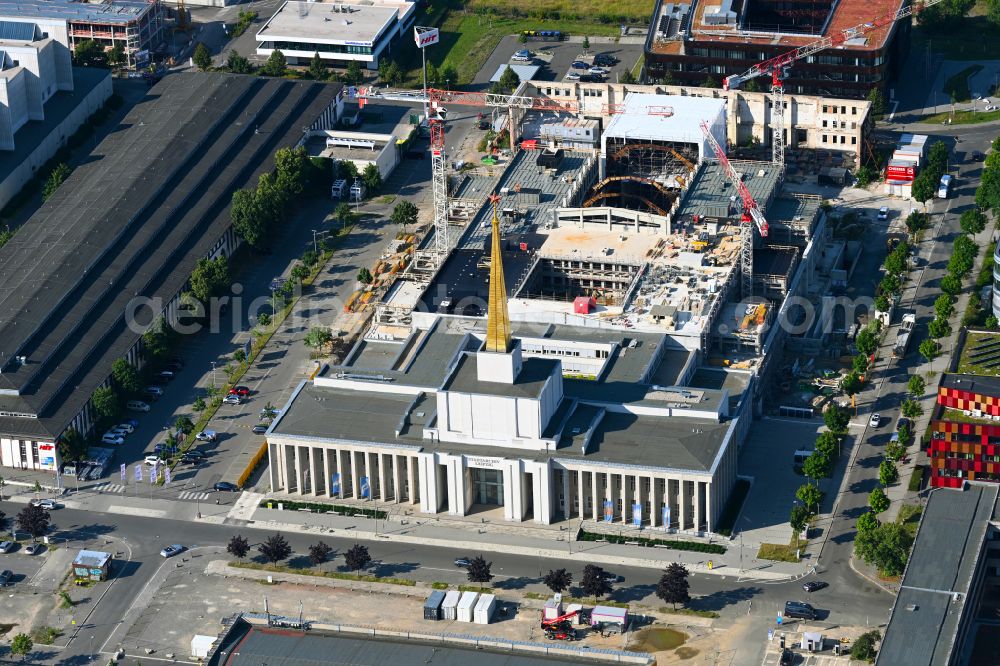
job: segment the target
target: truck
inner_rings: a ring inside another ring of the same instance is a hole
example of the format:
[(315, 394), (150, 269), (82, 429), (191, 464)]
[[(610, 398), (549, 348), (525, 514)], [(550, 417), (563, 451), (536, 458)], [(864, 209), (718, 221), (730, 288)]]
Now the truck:
[(556, 640), (573, 641), (577, 640), (577, 635), (574, 627), (572, 621), (579, 613), (578, 609), (571, 612), (554, 618), (545, 619), (544, 614), (541, 623), (541, 628), (548, 640)]
[(903, 314), (899, 329), (893, 349), (893, 356), (896, 358), (902, 358), (905, 356), (913, 330), (915, 326), (915, 313), (909, 312)]

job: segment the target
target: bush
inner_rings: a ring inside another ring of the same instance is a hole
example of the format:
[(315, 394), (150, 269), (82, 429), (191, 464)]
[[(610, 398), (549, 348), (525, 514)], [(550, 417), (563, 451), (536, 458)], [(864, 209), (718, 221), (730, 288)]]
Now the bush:
[(726, 553), (726, 548), (720, 545), (686, 541), (657, 539), (629, 536), (591, 533), (581, 529), (578, 538), (582, 541), (593, 541), (604, 540), (608, 542), (621, 545), (627, 543), (635, 543), (640, 546), (649, 547), (661, 546), (670, 549), (693, 552), (716, 554), (720, 555)]
[(916, 466), (914, 469), (908, 483), (908, 490), (911, 492), (918, 492), (921, 488), (924, 472), (924, 466)]
[[(332, 513), (339, 515), (352, 517), (359, 516), (370, 518), (385, 519), (388, 515), (385, 511), (351, 506), (323, 504), (319, 503), (286, 501), (282, 501), (283, 509), (291, 511), (306, 510), (316, 513)], [(260, 501), (259, 508), (268, 508), (269, 503), (276, 510), (278, 500), (264, 500)]]

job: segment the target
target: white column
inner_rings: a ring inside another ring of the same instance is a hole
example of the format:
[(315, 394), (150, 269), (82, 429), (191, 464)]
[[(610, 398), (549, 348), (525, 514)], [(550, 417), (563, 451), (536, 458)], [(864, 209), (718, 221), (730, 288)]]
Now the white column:
[(700, 496), (701, 498), (701, 481), (693, 481), (694, 487), (693, 507), (694, 517), (694, 528), (696, 532), (700, 531), (701, 517)]
[(408, 496), (409, 503), (413, 504), (417, 503), (418, 494), (414, 474), (414, 466), (418, 464), (418, 459), (413, 456), (406, 456), (407, 464)]
[(585, 516), (585, 504), (584, 481), (584, 473), (581, 469), (576, 471), (577, 479), (577, 486), (578, 506), (579, 518), (582, 520)]
[(328, 448), (322, 449), (324, 474), (325, 475), (324, 482), (325, 493), (327, 497), (333, 497), (331, 481), (332, 479), (330, 460), (331, 453), (335, 454), (335, 450)]
[(400, 465), (404, 456), (400, 455), (392, 454), (390, 458), (392, 462), (393, 476), (393, 499), (395, 503), (401, 503), (403, 494), (402, 490)]
[(338, 476), (338, 491), (336, 496), (341, 499), (345, 497), (344, 488), (346, 484), (345, 479), (345, 471), (343, 467), (342, 459), (343, 453), (339, 447), (334, 449), (334, 458), (336, 473)]
[(621, 484), (621, 496), (622, 514), (621, 518), (623, 524), (628, 524), (630, 515), (630, 495), (628, 487), (627, 476), (624, 472), (620, 474)]
[[(614, 511), (616, 497), (614, 497), (613, 478), (612, 474), (609, 472), (604, 474), (606, 483), (605, 492), (605, 501), (611, 501), (612, 511)], [(601, 520), (603, 520), (603, 509), (601, 514)]]
[(649, 489), (648, 493), (649, 499), (650, 527), (655, 527), (658, 525), (659, 517), (661, 512), (657, 500), (656, 486), (657, 478), (652, 476), (648, 477)]
[(358, 460), (363, 454), (352, 449), (348, 451), (348, 454), (350, 463), (352, 479), (352, 495), (355, 500), (361, 500), (360, 489), (360, 477)]
[[(282, 444), (281, 446), (282, 466), (284, 478), (284, 489), (286, 493), (291, 493), (292, 482), (294, 471), (289, 463), (289, 445)], [(294, 446), (292, 452), (294, 455)]]
[(593, 515), (593, 520), (596, 522), (600, 520), (601, 513), (599, 507), (600, 498), (598, 492), (598, 473), (595, 471), (591, 471), (591, 484), (592, 494), (591, 498)]
[(437, 507), (438, 499), (436, 479), (436, 466), (434, 454), (417, 455), (418, 467), (418, 474), (421, 481), (421, 488), (420, 499), (421, 511), (427, 513), (437, 513)]
[(571, 502), (570, 477), (571, 472), (567, 469), (561, 469), (563, 496), (563, 513), (566, 520), (570, 518), (571, 514), (572, 500)]
[(300, 455), (300, 445), (294, 445), (295, 474), (296, 480), (296, 492), (301, 495), (303, 492), (303, 476)]
[(711, 509), (712, 505), (712, 494), (714, 490), (715, 484), (711, 482), (706, 482), (705, 503), (705, 509), (706, 531), (710, 533), (712, 532), (712, 513)]
[(315, 447), (311, 445), (308, 448), (308, 476), (311, 494), (316, 495), (317, 493), (317, 488), (318, 484), (316, 483), (315, 474), (316, 467), (315, 460)]
[(375, 453), (378, 462), (379, 474), (379, 499), (384, 502), (388, 501), (388, 491), (386, 461), (392, 456), (380, 453)]
[(687, 512), (686, 505), (686, 493), (684, 477), (678, 477), (678, 493), (679, 515), (679, 527), (681, 530), (685, 529)]

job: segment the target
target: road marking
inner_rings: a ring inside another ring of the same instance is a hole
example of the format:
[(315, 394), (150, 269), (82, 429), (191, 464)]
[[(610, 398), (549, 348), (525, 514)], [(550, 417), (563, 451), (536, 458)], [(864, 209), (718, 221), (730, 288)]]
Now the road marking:
[(113, 484), (109, 482), (106, 482), (93, 487), (93, 491), (100, 493), (111, 493), (120, 494), (124, 492), (127, 486), (120, 484)]
[(207, 500), (211, 495), (207, 492), (185, 491), (178, 494), (178, 499), (186, 499)]

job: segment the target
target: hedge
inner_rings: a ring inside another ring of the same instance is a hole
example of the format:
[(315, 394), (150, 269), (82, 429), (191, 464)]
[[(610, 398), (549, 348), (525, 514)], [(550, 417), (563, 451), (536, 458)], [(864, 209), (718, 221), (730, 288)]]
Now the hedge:
[(284, 510), (295, 511), (304, 509), (316, 513), (332, 513), (339, 515), (352, 517), (359, 516), (370, 518), (384, 519), (388, 516), (388, 512), (372, 509), (342, 505), (332, 505), (319, 503), (288, 501), (269, 499), (264, 499), (259, 503), (259, 508), (275, 508), (280, 501)]
[(924, 472), (924, 466), (916, 466), (909, 480), (908, 486), (908, 490), (912, 492), (918, 492), (921, 488)]
[(654, 547), (658, 546), (676, 550), (707, 553), (723, 555), (727, 549), (723, 546), (716, 544), (708, 544), (700, 542), (646, 538), (642, 537), (591, 533), (581, 529), (578, 539), (582, 541), (596, 541), (603, 540), (611, 543), (623, 545), (627, 543), (633, 545), (637, 545), (645, 547)]

